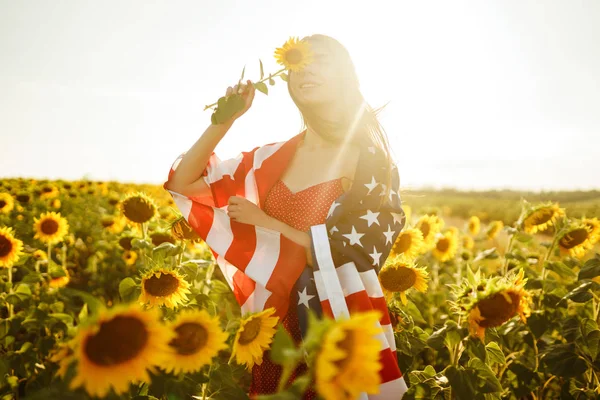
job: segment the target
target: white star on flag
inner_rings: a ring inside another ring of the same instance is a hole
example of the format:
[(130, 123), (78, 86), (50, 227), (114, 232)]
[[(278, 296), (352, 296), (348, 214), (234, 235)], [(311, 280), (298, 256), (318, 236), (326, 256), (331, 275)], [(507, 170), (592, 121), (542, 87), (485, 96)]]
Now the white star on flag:
[(387, 232), (383, 232), (383, 233), (386, 238), (386, 244), (387, 246), (388, 242), (393, 244), (393, 236), (395, 233), (395, 231), (392, 231), (389, 224), (388, 223), (388, 228)]
[(384, 195), (387, 188), (387, 185), (386, 185), (382, 183), (381, 186), (382, 184), (382, 190), (380, 194), (380, 196), (383, 196)]
[(380, 265), (380, 260), (382, 253), (377, 253), (376, 247), (374, 246), (373, 245), (374, 251), (374, 252), (370, 254), (369, 254), (373, 259), (374, 260), (373, 265)]
[(358, 244), (362, 247), (363, 246), (361, 242), (360, 243), (360, 238), (365, 235), (363, 234), (357, 233), (357, 232), (354, 226), (352, 226), (352, 230), (350, 234), (344, 234), (342, 235), (350, 240), (350, 245)]
[(334, 211), (341, 203), (338, 203), (334, 201), (331, 206), (328, 212), (327, 217), (328, 218), (332, 215)]
[(332, 233), (337, 232), (339, 231), (337, 227), (335, 226), (334, 226), (330, 229), (329, 233), (330, 231), (330, 234), (334, 234)]
[(367, 194), (368, 195), (370, 194), (372, 190), (376, 188), (379, 183), (375, 181), (374, 175), (373, 177), (372, 175), (372, 179), (370, 183), (368, 184), (364, 184), (369, 190)]
[(400, 223), (401, 225), (402, 219), (402, 214), (398, 213), (395, 213), (391, 212), (391, 214), (393, 217), (394, 223)]
[(380, 213), (381, 212), (378, 212), (374, 213), (369, 210), (367, 210), (367, 214), (364, 215), (359, 218), (367, 220), (368, 224), (368, 228), (369, 227), (374, 223), (377, 223), (377, 225), (380, 225), (378, 219), (377, 219)]
[(299, 298), (298, 305), (302, 304), (306, 307), (309, 308), (309, 304), (308, 303), (311, 299), (315, 297), (314, 295), (308, 295), (306, 291), (307, 291), (307, 287), (305, 287), (302, 292), (298, 292)]

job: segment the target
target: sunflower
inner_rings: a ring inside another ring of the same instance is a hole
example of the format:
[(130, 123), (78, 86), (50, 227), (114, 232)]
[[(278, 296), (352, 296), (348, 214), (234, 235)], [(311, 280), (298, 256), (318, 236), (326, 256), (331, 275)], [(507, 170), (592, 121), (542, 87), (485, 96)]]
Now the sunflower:
[(226, 341), (229, 335), (221, 330), (218, 317), (212, 317), (204, 310), (186, 310), (179, 314), (176, 319), (170, 323), (171, 330), (177, 335), (169, 344), (171, 351), (170, 356), (163, 364), (163, 368), (168, 372), (180, 373), (197, 372), (204, 366), (210, 364), (213, 357), (217, 355), (219, 351), (228, 347)]
[(70, 275), (67, 269), (63, 269), (61, 266), (61, 270), (66, 274), (63, 276), (58, 277), (54, 278), (51, 278), (49, 282), (49, 286), (52, 288), (60, 288), (66, 286), (70, 281)]
[(143, 276), (141, 285), (142, 289), (139, 300), (143, 304), (150, 303), (150, 307), (164, 305), (169, 308), (174, 308), (179, 304), (188, 300), (186, 295), (191, 293), (189, 289), (190, 285), (180, 274), (173, 270), (169, 270), (165, 268), (155, 270), (151, 270)]
[(14, 200), (12, 196), (8, 193), (0, 193), (0, 213), (3, 214), (8, 214), (14, 207)]
[(382, 331), (378, 323), (381, 314), (377, 311), (370, 311), (364, 313), (354, 314), (349, 319), (337, 321), (328, 328), (323, 337), (322, 344), (317, 354), (315, 364), (315, 385), (317, 392), (327, 400), (336, 400), (357, 399), (361, 392), (372, 394), (378, 393), (380, 389), (381, 378), (379, 372), (382, 367), (379, 357), (380, 357), (381, 344), (377, 337)]
[(481, 278), (479, 270), (473, 282), (464, 282), (455, 293), (457, 302), (451, 302), (453, 310), (462, 313), (467, 316), (470, 334), (483, 340), (486, 328), (500, 326), (517, 314), (524, 323), (531, 312), (530, 305), (532, 301), (530, 293), (524, 289), (527, 279), (524, 279), (524, 273), (521, 268), (518, 273), (508, 277), (496, 277), (489, 279)]
[(59, 347), (52, 350), (49, 355), (49, 361), (59, 364), (59, 368), (56, 374), (60, 377), (64, 379), (70, 365), (74, 360), (74, 353), (69, 343), (62, 343), (57, 346)]
[(156, 214), (157, 208), (152, 199), (141, 191), (137, 193), (133, 193), (127, 196), (120, 204), (121, 210), (124, 216), (131, 222), (137, 224), (142, 224), (151, 220)]
[(158, 246), (163, 243), (167, 242), (173, 244), (175, 244), (175, 238), (168, 233), (162, 232), (152, 232), (150, 236), (152, 242), (154, 246)]
[(503, 229), (504, 225), (502, 221), (498, 220), (497, 220), (490, 223), (486, 232), (486, 235), (488, 239), (494, 239), (501, 230)]
[(242, 319), (234, 340), (232, 351), (231, 358), (235, 357), (238, 364), (245, 364), (250, 371), (254, 364), (261, 365), (263, 360), (263, 352), (269, 348), (276, 330), (276, 326), (279, 319), (277, 316), (271, 316), (275, 313), (275, 309), (271, 307), (263, 311), (249, 315)]
[(0, 227), (0, 267), (11, 268), (14, 263), (18, 260), (22, 252), (23, 246), (23, 242), (20, 240), (15, 238), (13, 234), (13, 229), (9, 227)]
[(43, 186), (40, 190), (40, 198), (43, 199), (49, 199), (58, 196), (59, 192), (58, 188), (49, 184)]
[(463, 248), (468, 250), (472, 250), (474, 246), (474, 241), (472, 237), (467, 235), (464, 235), (462, 238), (462, 246)]
[(293, 72), (298, 72), (304, 68), (313, 61), (313, 55), (308, 41), (304, 40), (298, 40), (298, 38), (291, 37), (283, 46), (275, 50), (275, 55), (276, 61), (287, 69)]
[(407, 303), (406, 291), (412, 288), (424, 293), (427, 289), (428, 272), (422, 267), (416, 267), (412, 261), (401, 255), (397, 255), (387, 259), (379, 274), (379, 280), (385, 293), (387, 298), (390, 298), (392, 293), (399, 293), (402, 303), (406, 305)]
[(585, 217), (580, 220), (588, 227), (591, 228), (590, 236), (594, 238), (593, 240), (593, 244), (597, 243), (600, 239), (600, 221), (597, 217), (591, 218), (585, 218)]
[(171, 233), (176, 239), (181, 240), (189, 240), (193, 242), (198, 242), (201, 238), (197, 233), (189, 224), (184, 217), (180, 217), (174, 221), (171, 225)]
[(436, 235), (437, 239), (434, 247), (432, 251), (433, 255), (441, 262), (444, 262), (453, 259), (455, 255), (458, 248), (458, 240), (456, 236), (450, 231), (443, 234)]
[(33, 254), (32, 253), (33, 258), (39, 261), (40, 260), (47, 260), (47, 252), (46, 252), (42, 250), (38, 249), (36, 250), (35, 250)]
[(565, 255), (568, 254), (572, 257), (580, 258), (584, 256), (586, 252), (592, 249), (594, 245), (598, 240), (597, 236), (594, 233), (593, 228), (591, 228), (586, 224), (580, 221), (574, 221), (558, 233), (558, 244), (561, 254)]
[(138, 257), (136, 252), (131, 250), (127, 250), (123, 253), (122, 258), (128, 266), (134, 265)]
[(468, 222), (468, 230), (470, 234), (474, 236), (478, 234), (480, 230), (480, 221), (479, 217), (475, 216), (471, 216)]
[(104, 228), (109, 232), (114, 234), (118, 234), (123, 231), (126, 224), (126, 219), (120, 215), (118, 216), (106, 216), (102, 218), (101, 223)]
[(547, 202), (549, 203), (543, 203), (532, 207), (527, 205), (518, 222), (518, 225), (523, 227), (526, 233), (534, 234), (545, 230), (549, 227), (556, 224), (557, 220), (565, 216), (565, 209), (559, 207), (558, 203)]
[(408, 258), (414, 258), (420, 254), (424, 245), (422, 232), (418, 229), (414, 228), (410, 228), (401, 232), (397, 237), (390, 251), (390, 257), (403, 254)]
[(119, 245), (125, 250), (131, 250), (132, 248), (132, 240), (136, 238), (135, 237), (129, 236), (121, 236), (123, 237), (119, 238)]
[(19, 203), (24, 204), (28, 204), (31, 199), (31, 197), (30, 193), (26, 192), (19, 192), (15, 197), (15, 198)]
[(43, 242), (49, 244), (56, 244), (62, 241), (68, 230), (68, 221), (58, 213), (53, 212), (42, 213), (39, 219), (34, 217), (34, 229), (35, 233), (34, 238), (38, 239)]
[(56, 209), (59, 209), (61, 207), (61, 203), (60, 199), (55, 199), (51, 202), (51, 206)]
[(104, 397), (112, 388), (117, 395), (127, 391), (131, 382), (149, 382), (150, 378), (147, 370), (155, 371), (153, 367), (161, 365), (168, 356), (169, 351), (169, 343), (175, 336), (173, 332), (160, 322), (160, 313), (156, 308), (144, 312), (139, 306), (131, 305), (121, 305), (108, 310), (104, 309), (100, 311), (96, 320), (84, 327), (80, 326), (75, 340), (74, 358), (78, 361), (77, 372), (69, 387), (73, 390), (81, 386), (92, 396)]
[(422, 232), (424, 244), (421, 250), (426, 251), (432, 248), (435, 242), (435, 235), (440, 232), (444, 225), (444, 221), (436, 215), (423, 215), (418, 221), (415, 227)]

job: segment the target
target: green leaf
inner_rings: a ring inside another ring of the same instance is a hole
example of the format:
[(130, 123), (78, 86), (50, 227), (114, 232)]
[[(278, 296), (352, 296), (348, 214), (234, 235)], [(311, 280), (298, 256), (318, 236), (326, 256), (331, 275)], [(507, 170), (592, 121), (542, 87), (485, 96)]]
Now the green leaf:
[(15, 352), (15, 353), (22, 354), (26, 352), (31, 348), (33, 347), (33, 344), (30, 342), (24, 342), (20, 349)]
[(148, 240), (144, 239), (136, 238), (131, 240), (131, 245), (133, 249), (148, 249), (150, 249), (149, 250), (153, 248), (153, 244)]
[(81, 310), (78, 315), (78, 321), (82, 321), (85, 320), (88, 316), (88, 305), (86, 304), (84, 304)]
[(254, 84), (254, 86), (255, 88), (265, 94), (268, 95), (268, 89), (267, 85), (263, 82), (258, 82)]
[(581, 375), (587, 370), (587, 366), (584, 360), (576, 352), (575, 344), (571, 343), (567, 344), (561, 344), (549, 346), (541, 357), (541, 359), (546, 366), (546, 371), (554, 375), (567, 378), (576, 377)]
[(469, 354), (470, 354), (474, 357), (481, 359), (485, 363), (487, 360), (487, 354), (486, 347), (480, 339), (472, 337), (469, 337), (466, 343), (466, 348)]
[(275, 80), (271, 78), (268, 80), (270, 86), (276, 85), (275, 84)]
[(19, 284), (15, 289), (15, 293), (22, 294), (20, 295), (24, 295), (27, 297), (31, 296), (31, 294), (32, 294), (29, 286), (24, 284)]
[(562, 262), (558, 261), (548, 261), (544, 263), (547, 270), (553, 271), (563, 278), (574, 278), (577, 276), (576, 273)]
[(258, 80), (262, 80), (264, 76), (264, 72), (263, 65), (262, 61), (259, 58), (260, 68), (260, 79)]
[(517, 241), (525, 243), (530, 241), (533, 239), (533, 235), (528, 234), (524, 232), (517, 232), (514, 237)]
[(245, 71), (245, 65), (243, 68), (239, 82), (240, 82), (244, 79)]
[(92, 315), (93, 314), (97, 313), (100, 309), (104, 307), (103, 303), (98, 299), (94, 296), (86, 292), (66, 287), (62, 289), (62, 294), (68, 297), (79, 297), (88, 305), (89, 311)]
[(580, 271), (579, 270), (578, 280), (587, 279), (591, 279), (595, 277), (600, 275), (600, 258), (593, 258), (586, 261)]
[(590, 300), (593, 296), (589, 293), (589, 289), (593, 286), (594, 281), (588, 281), (583, 283), (571, 291), (560, 300), (559, 303), (565, 301), (569, 299), (575, 302), (580, 303), (584, 303)]
[(119, 284), (119, 292), (120, 296), (123, 301), (128, 301), (135, 291), (137, 287), (136, 283), (131, 277), (127, 277), (122, 280)]
[(468, 367), (474, 369), (474, 375), (477, 376), (478, 388), (478, 393), (490, 393), (502, 391), (502, 387), (499, 380), (489, 366), (487, 365), (481, 360), (477, 358), (472, 358), (468, 363)]
[(441, 328), (432, 333), (427, 340), (427, 345), (432, 348), (437, 350), (441, 350), (444, 346), (445, 339), (448, 328), (445, 326)]
[(295, 363), (297, 361), (299, 352), (297, 351), (293, 340), (282, 324), (278, 324), (278, 329), (274, 337), (272, 346), (270, 350), (271, 358), (274, 362), (280, 365), (287, 365)]
[(68, 325), (72, 325), (73, 321), (73, 317), (71, 315), (63, 313), (49, 313), (48, 317), (56, 319), (63, 322)]
[(284, 74), (286, 73), (280, 73), (282, 74), (278, 75), (283, 81), (288, 82), (288, 75)]
[(490, 342), (485, 346), (486, 348), (487, 356), (490, 363), (497, 363), (501, 365), (505, 365), (506, 361), (505, 357), (501, 349), (497, 343), (495, 342)]
[(472, 400), (476, 398), (476, 380), (461, 366), (456, 367), (451, 365), (446, 369), (445, 374), (449, 381), (457, 400)]

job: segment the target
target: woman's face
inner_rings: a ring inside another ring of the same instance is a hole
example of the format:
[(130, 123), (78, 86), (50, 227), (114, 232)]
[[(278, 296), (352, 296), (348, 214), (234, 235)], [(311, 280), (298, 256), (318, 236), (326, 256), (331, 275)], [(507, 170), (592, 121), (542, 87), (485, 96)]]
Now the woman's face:
[(318, 41), (309, 41), (311, 50), (313, 53), (313, 61), (301, 71), (297, 72), (290, 72), (289, 77), (289, 84), (291, 93), (302, 105), (323, 105), (330, 104), (339, 98), (339, 78), (332, 55), (327, 46)]

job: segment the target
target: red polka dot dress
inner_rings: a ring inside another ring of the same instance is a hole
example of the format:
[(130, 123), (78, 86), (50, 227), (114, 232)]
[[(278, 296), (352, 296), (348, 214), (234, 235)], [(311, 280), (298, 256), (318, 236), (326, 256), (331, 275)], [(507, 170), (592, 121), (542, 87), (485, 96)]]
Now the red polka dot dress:
[[(307, 232), (311, 226), (324, 223), (331, 204), (345, 191), (342, 185), (341, 178), (320, 183), (294, 193), (279, 179), (270, 190), (265, 200), (264, 211), (269, 215), (299, 230)], [(263, 356), (263, 361), (261, 365), (254, 365), (252, 371), (252, 382), (249, 395), (268, 394), (276, 393), (278, 384), (283, 368), (271, 361), (268, 349)], [(301, 344), (301, 335), (298, 320), (296, 304), (292, 301), (286, 315), (281, 323), (297, 344)], [(296, 377), (306, 372), (306, 364), (301, 364), (291, 376), (289, 383), (293, 382)], [(316, 393), (310, 389), (305, 392), (304, 399), (316, 399)]]

